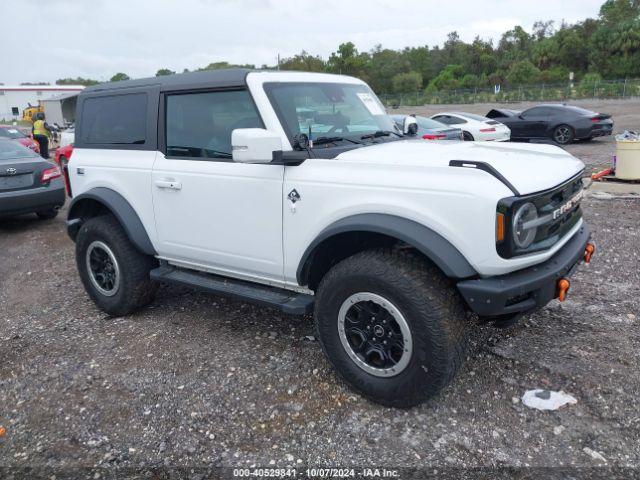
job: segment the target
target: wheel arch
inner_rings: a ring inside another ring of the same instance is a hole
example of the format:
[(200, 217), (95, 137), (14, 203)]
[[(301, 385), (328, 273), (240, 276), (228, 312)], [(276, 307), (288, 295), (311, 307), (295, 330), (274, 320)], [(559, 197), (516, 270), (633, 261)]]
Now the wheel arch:
[(315, 288), (324, 274), (334, 265), (345, 258), (365, 249), (390, 246), (401, 243), (418, 251), (440, 269), (449, 278), (467, 278), (477, 276), (476, 271), (457, 248), (435, 231), (417, 222), (404, 218), (387, 214), (358, 214), (338, 220), (323, 230), (306, 249), (300, 260), (295, 277), (299, 285)]
[(96, 187), (74, 198), (70, 204), (67, 222), (67, 231), (70, 237), (74, 241), (83, 222), (89, 218), (105, 214), (112, 214), (122, 226), (133, 245), (141, 252), (148, 255), (156, 255), (157, 253), (139, 216), (129, 202), (119, 193), (111, 189), (103, 187)]

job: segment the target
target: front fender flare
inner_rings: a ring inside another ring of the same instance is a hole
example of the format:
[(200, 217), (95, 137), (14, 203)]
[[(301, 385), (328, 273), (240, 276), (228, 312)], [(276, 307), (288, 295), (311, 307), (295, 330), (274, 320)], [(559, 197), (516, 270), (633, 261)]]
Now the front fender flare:
[(322, 230), (305, 251), (298, 265), (296, 276), (299, 285), (307, 285), (309, 269), (315, 250), (326, 240), (335, 235), (348, 232), (370, 232), (382, 234), (398, 239), (418, 250), (438, 266), (447, 277), (459, 279), (477, 276), (478, 274), (458, 249), (438, 233), (420, 223), (404, 218), (387, 214), (359, 214), (341, 219)]
[(137, 213), (126, 199), (121, 195), (115, 191), (104, 187), (96, 187), (76, 197), (74, 197), (70, 205), (67, 223), (67, 229), (70, 237), (74, 240), (80, 227), (84, 220), (84, 206), (89, 202), (98, 202), (113, 214), (122, 226), (129, 239), (139, 251), (148, 255), (156, 255), (157, 253)]

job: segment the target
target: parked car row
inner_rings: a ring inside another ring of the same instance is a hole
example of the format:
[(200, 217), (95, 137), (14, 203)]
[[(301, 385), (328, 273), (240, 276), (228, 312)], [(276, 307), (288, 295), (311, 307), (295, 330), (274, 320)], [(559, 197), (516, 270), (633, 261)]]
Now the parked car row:
[(32, 149), (28, 148), (9, 138), (0, 138), (0, 218), (29, 213), (36, 213), (40, 219), (50, 219), (56, 216), (59, 208), (65, 203), (65, 186), (60, 167), (52, 162), (44, 159)]
[[(613, 121), (610, 115), (591, 111), (579, 107), (562, 104), (549, 104), (536, 106), (521, 112), (507, 109), (492, 109), (485, 116), (464, 112), (440, 112), (429, 118), (412, 114), (418, 125), (418, 135), (427, 140), (503, 141), (552, 141), (561, 145), (567, 145), (577, 140), (588, 141), (597, 137), (611, 135), (613, 131)], [(400, 128), (408, 115), (392, 115), (393, 120)]]
[(34, 139), (20, 131), (20, 130), (14, 127), (6, 125), (0, 125), (0, 138), (4, 138), (16, 141), (22, 145), (32, 150), (37, 153), (41, 152), (40, 151), (38, 143)]
[(575, 140), (589, 140), (600, 136), (611, 135), (613, 130), (613, 122), (610, 115), (595, 112), (575, 106), (560, 104), (549, 104), (536, 106), (521, 112), (507, 109), (492, 109), (487, 114), (488, 118), (497, 119), (511, 129), (511, 139), (519, 140), (551, 139), (557, 143), (563, 145), (569, 144)]

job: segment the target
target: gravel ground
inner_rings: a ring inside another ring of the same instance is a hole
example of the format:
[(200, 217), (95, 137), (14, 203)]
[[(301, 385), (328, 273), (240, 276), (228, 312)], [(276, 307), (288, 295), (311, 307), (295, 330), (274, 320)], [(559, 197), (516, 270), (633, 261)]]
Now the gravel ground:
[[(73, 245), (64, 232), (64, 214), (48, 222), (28, 216), (0, 222), (0, 425), (7, 431), (0, 439), (0, 478), (35, 478), (37, 473), (19, 469), (37, 468), (44, 477), (103, 478), (116, 471), (119, 478), (141, 472), (140, 478), (157, 478), (169, 471), (188, 477), (201, 466), (310, 466), (411, 467), (449, 472), (471, 467), (521, 467), (526, 474), (528, 467), (597, 467), (590, 475), (614, 476), (613, 467), (631, 468), (617, 473), (626, 478), (640, 473), (640, 417), (636, 395), (640, 389), (640, 270), (640, 200), (601, 199), (591, 196), (584, 201), (585, 215), (600, 249), (591, 265), (579, 267), (567, 302), (552, 304), (509, 329), (499, 330), (480, 324), (473, 329), (469, 358), (454, 381), (438, 398), (411, 410), (384, 409), (353, 394), (333, 373), (315, 340), (312, 319), (295, 317), (187, 289), (163, 287), (154, 303), (136, 315), (110, 319), (96, 308), (84, 292), (75, 269)], [(527, 409), (519, 399), (531, 388), (562, 390), (574, 396), (578, 402), (551, 413)], [(608, 141), (597, 140), (587, 147), (605, 152)], [(569, 150), (588, 148), (578, 144)]]

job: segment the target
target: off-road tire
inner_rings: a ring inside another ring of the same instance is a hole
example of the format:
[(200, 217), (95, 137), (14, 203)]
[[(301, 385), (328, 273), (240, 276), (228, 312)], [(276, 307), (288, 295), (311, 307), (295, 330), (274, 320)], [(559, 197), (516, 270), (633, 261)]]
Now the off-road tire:
[[(76, 261), (81, 280), (88, 294), (100, 309), (113, 316), (120, 316), (129, 314), (150, 303), (153, 299), (158, 287), (158, 283), (151, 280), (149, 274), (150, 270), (157, 267), (157, 260), (153, 257), (143, 254), (131, 243), (119, 222), (111, 214), (91, 218), (84, 222), (79, 231), (76, 238)], [(100, 241), (107, 245), (114, 254), (120, 269), (120, 279), (118, 288), (115, 294), (111, 296), (104, 296), (93, 284), (87, 267), (86, 256), (87, 250), (93, 241)]]
[[(439, 393), (451, 380), (462, 363), (466, 349), (468, 324), (463, 303), (455, 287), (438, 269), (414, 252), (382, 249), (362, 252), (346, 259), (334, 266), (323, 278), (316, 292), (315, 317), (318, 336), (324, 351), (334, 368), (353, 389), (374, 402), (387, 406), (406, 408), (417, 405)], [(338, 329), (339, 308), (353, 293), (370, 292), (384, 297), (398, 308), (408, 323), (413, 341), (413, 350), (408, 364), (398, 375), (387, 377), (375, 376), (364, 370), (351, 359), (341, 341)]]
[(58, 214), (58, 210), (56, 209), (47, 209), (49, 210), (44, 210), (36, 212), (37, 217), (42, 220), (49, 220), (55, 218)]

